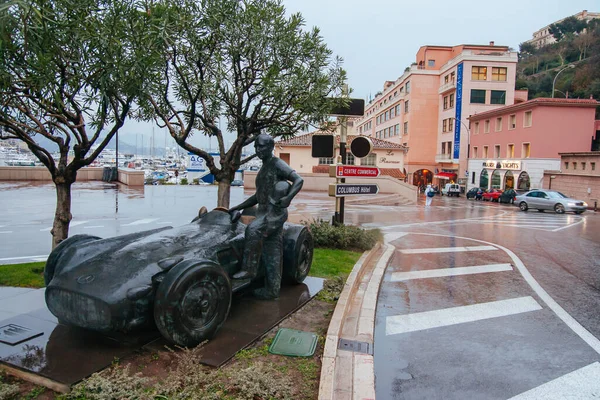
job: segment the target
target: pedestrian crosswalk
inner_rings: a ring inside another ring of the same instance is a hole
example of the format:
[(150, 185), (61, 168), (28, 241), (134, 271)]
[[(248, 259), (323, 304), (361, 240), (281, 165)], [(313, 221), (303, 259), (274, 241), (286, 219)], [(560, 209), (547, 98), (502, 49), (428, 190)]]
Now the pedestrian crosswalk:
[(502, 214), (485, 217), (478, 219), (472, 219), (468, 221), (469, 223), (480, 224), (485, 224), (500, 225), (504, 226), (555, 232), (580, 224), (584, 221), (584, 217), (575, 215), (560, 215), (552, 213), (511, 212)]

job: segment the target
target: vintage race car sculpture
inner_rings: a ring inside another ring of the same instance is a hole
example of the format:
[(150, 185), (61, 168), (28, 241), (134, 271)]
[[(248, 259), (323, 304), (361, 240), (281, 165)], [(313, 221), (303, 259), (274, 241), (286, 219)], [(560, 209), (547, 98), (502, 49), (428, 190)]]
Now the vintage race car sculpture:
[[(75, 235), (60, 243), (49, 256), (44, 275), (47, 288), (45, 293), (47, 306), (61, 323), (105, 333), (124, 332), (151, 328), (155, 325), (163, 336), (173, 343), (184, 346), (194, 346), (214, 335), (225, 321), (229, 312), (232, 294), (248, 287), (261, 286), (264, 274), (260, 272), (254, 280), (235, 280), (231, 278), (240, 268), (244, 245), (245, 224), (222, 208), (202, 213), (189, 224), (174, 228), (167, 227), (104, 239), (87, 235)], [(286, 223), (284, 230), (283, 283), (301, 283), (309, 273), (313, 254), (313, 238), (305, 226)]]

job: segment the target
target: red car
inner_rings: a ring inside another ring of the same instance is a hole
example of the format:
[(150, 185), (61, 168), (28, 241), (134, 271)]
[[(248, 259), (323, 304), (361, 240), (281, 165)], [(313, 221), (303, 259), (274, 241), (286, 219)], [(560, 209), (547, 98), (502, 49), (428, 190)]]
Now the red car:
[(498, 202), (499, 197), (502, 193), (502, 191), (498, 189), (491, 189), (490, 191), (484, 192), (482, 196), (484, 201), (493, 201)]

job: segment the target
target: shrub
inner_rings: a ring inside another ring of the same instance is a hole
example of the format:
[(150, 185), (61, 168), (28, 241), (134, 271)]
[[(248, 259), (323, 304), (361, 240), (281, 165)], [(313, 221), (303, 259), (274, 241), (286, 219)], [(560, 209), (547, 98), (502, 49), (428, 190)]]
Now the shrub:
[(303, 221), (303, 224), (306, 225), (313, 235), (315, 247), (333, 248), (347, 250), (357, 250), (362, 251), (369, 250), (383, 237), (379, 229), (366, 230), (355, 226), (347, 225), (332, 225), (328, 222), (323, 220), (313, 220), (311, 221)]
[(181, 185), (188, 185), (188, 179), (186, 178), (182, 178), (180, 182)]
[(194, 178), (192, 182), (193, 182), (194, 185), (199, 185), (200, 178)]

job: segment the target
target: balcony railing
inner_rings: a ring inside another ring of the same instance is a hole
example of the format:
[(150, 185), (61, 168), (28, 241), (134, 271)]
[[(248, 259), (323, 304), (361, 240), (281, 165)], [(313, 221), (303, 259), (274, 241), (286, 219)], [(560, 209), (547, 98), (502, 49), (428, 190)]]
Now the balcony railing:
[(445, 162), (451, 162), (452, 156), (450, 153), (443, 153), (441, 154), (436, 154), (435, 159), (436, 162), (444, 163)]
[(448, 92), (455, 89), (456, 87), (456, 85), (454, 81), (451, 81), (440, 86), (438, 93), (441, 94)]

